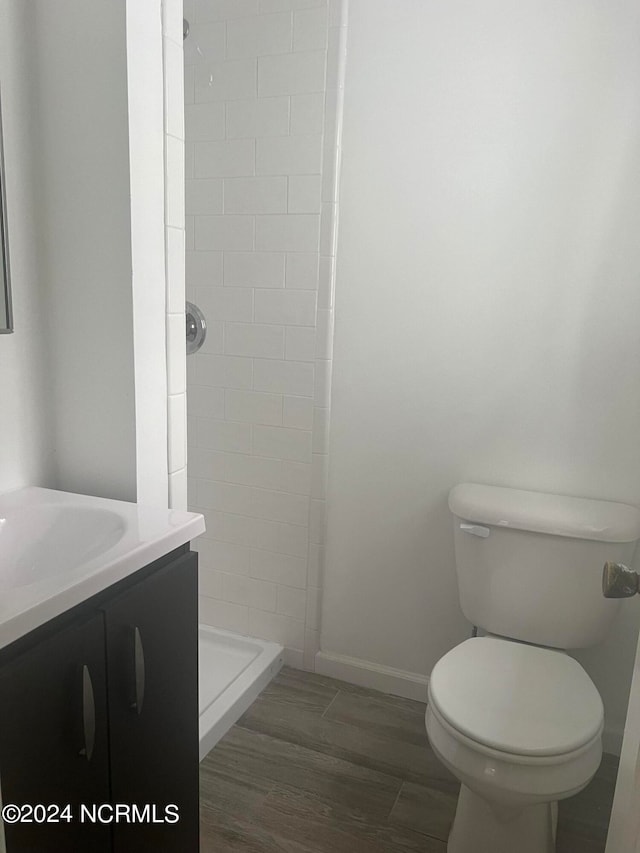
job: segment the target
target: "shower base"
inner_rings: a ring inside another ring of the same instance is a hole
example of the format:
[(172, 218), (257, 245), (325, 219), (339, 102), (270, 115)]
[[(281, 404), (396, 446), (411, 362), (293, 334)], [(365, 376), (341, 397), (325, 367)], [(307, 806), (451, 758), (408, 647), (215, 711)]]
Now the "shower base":
[(283, 663), (283, 647), (275, 643), (245, 637), (200, 624), (199, 631), (199, 755), (201, 761), (251, 704), (281, 668)]

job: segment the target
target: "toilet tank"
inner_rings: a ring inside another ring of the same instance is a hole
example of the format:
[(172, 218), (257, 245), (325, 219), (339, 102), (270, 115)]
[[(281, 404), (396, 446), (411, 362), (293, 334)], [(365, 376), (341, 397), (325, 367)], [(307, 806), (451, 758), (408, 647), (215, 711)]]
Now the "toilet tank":
[(602, 571), (605, 560), (630, 563), (640, 534), (640, 510), (625, 504), (475, 484), (460, 484), (449, 493), (449, 507), (454, 516), (454, 535), (456, 566), (461, 606), (467, 620), (488, 632), (540, 645), (565, 649), (586, 647), (602, 642), (619, 609), (620, 602), (602, 596)]

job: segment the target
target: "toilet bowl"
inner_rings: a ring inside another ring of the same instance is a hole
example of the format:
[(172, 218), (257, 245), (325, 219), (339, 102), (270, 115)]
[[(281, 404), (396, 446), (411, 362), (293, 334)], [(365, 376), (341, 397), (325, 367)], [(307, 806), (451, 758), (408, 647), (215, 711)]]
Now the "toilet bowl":
[(433, 669), (429, 687), (426, 727), (432, 748), (441, 761), (463, 784), (447, 849), (449, 853), (554, 853), (557, 801), (573, 795), (586, 786), (598, 768), (602, 753), (603, 704), (597, 690), (580, 664), (563, 652), (499, 638), (485, 637), (466, 640), (442, 658)]

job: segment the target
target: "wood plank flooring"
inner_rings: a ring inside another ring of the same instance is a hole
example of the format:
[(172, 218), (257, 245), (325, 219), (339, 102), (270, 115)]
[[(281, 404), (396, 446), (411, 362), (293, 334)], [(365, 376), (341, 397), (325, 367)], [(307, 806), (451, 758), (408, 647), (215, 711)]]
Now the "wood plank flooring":
[[(201, 853), (446, 853), (446, 841), (455, 810), (458, 782), (441, 764), (429, 748), (424, 725), (425, 705), (286, 667), (200, 765)], [(596, 778), (582, 793), (560, 804), (557, 853), (603, 853), (617, 769), (617, 759), (606, 755)]]

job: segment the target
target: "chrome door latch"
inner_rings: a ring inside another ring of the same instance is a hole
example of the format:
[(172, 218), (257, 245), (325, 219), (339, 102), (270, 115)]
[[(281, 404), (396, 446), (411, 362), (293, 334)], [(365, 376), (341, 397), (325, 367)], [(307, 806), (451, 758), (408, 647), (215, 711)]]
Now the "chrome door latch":
[(185, 313), (186, 325), (186, 347), (187, 355), (197, 352), (202, 346), (206, 338), (207, 330), (206, 320), (202, 312), (197, 306), (190, 302), (186, 302), (186, 309)]
[(604, 598), (623, 598), (632, 597), (640, 591), (640, 577), (637, 572), (620, 563), (616, 563), (607, 561), (603, 567), (602, 586)]

